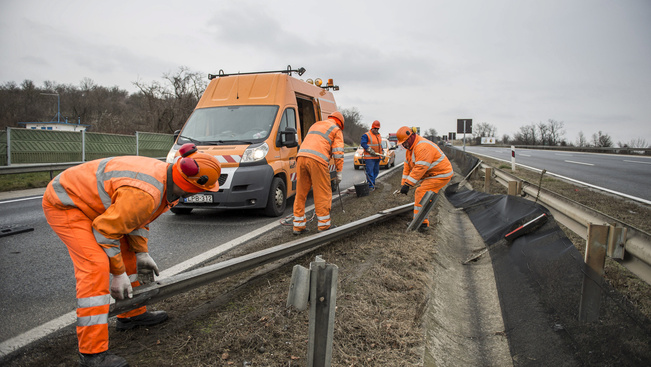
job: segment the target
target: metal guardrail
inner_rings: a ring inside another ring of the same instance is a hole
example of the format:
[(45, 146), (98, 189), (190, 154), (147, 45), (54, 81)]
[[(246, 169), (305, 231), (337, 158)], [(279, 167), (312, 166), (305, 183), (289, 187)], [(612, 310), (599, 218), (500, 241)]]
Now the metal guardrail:
[(221, 262), (184, 273), (179, 274), (145, 285), (134, 288), (133, 298), (119, 301), (112, 305), (108, 315), (112, 316), (186, 292), (190, 290), (233, 275), (300, 253), (307, 250), (312, 250), (328, 242), (356, 233), (359, 229), (374, 223), (385, 220), (397, 215), (413, 211), (413, 202), (395, 208), (384, 210), (365, 218), (335, 228), (330, 230), (246, 255)]
[(482, 163), (483, 168), (491, 167), (499, 183), (507, 187), (509, 182), (517, 181), (522, 182), (522, 191), (531, 199), (536, 198), (548, 208), (556, 220), (584, 239), (588, 240), (588, 229), (590, 224), (607, 224), (612, 226), (626, 228), (627, 232), (626, 239), (624, 243), (625, 253), (623, 260), (616, 260), (647, 283), (651, 284), (651, 235), (631, 225), (548, 190), (523, 180), (506, 172)]
[[(564, 146), (555, 146), (533, 145), (513, 145), (517, 149), (547, 150), (568, 151), (578, 152), (599, 153), (625, 154), (636, 155), (651, 155), (651, 148), (614, 147), (586, 147)], [(465, 146), (469, 147), (473, 146), (510, 148), (512, 145), (495, 144), (473, 145), (467, 145)]]

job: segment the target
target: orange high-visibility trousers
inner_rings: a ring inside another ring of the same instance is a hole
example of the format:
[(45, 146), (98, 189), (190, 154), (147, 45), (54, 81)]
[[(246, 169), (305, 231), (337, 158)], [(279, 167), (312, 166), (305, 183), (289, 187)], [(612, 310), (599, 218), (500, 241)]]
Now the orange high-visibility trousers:
[[(420, 186), (416, 188), (415, 193), (415, 198), (413, 215), (416, 217), (420, 211), (422, 207), (420, 203), (425, 194), (429, 191), (433, 191), (438, 194), (441, 188), (445, 187), (452, 177), (448, 177), (436, 178), (427, 179), (423, 180)], [(429, 228), (429, 220), (427, 216), (422, 223), (426, 224)]]
[(306, 223), (305, 210), (305, 204), (310, 188), (312, 188), (315, 206), (315, 212), (317, 217), (319, 230), (326, 230), (331, 226), (330, 215), (332, 196), (330, 181), (330, 174), (327, 166), (322, 164), (316, 160), (308, 157), (299, 156), (297, 159), (297, 190), (294, 202), (294, 220), (293, 225), (294, 231), (301, 231), (305, 230)]
[[(96, 241), (92, 231), (92, 221), (80, 210), (76, 208), (63, 209), (54, 205), (48, 201), (44, 199), (43, 208), (47, 222), (67, 247), (73, 264), (76, 281), (77, 313), (77, 321), (76, 325), (79, 352), (87, 354), (101, 353), (108, 350), (109, 339), (108, 326), (108, 317), (110, 301), (110, 277), (108, 256)], [(121, 246), (122, 258), (133, 288), (141, 284), (137, 280), (137, 269), (135, 252), (130, 251), (126, 240), (121, 240)], [(142, 307), (117, 316), (121, 317), (131, 317), (146, 312), (146, 307)]]

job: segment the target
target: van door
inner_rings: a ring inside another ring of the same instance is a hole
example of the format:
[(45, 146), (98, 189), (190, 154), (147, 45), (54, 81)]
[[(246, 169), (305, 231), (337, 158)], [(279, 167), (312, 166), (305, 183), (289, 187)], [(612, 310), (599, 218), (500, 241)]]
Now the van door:
[[(298, 131), (297, 126), (296, 112), (293, 106), (285, 109), (282, 115), (278, 131), (277, 146), (280, 147), (280, 160), (283, 166), (283, 171), (287, 172), (287, 183), (286, 187), (287, 191), (287, 197), (290, 197), (294, 195), (296, 190), (296, 183), (297, 171), (296, 162), (298, 147), (287, 147), (286, 145), (285, 136), (281, 132), (285, 131), (289, 128), (294, 129), (294, 131)], [(298, 141), (298, 137), (294, 138)]]

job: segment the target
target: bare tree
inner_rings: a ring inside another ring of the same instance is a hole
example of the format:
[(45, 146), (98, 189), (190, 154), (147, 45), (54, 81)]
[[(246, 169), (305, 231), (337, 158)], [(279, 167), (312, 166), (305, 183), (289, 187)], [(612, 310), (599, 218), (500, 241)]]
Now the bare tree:
[(582, 131), (581, 131), (578, 133), (577, 144), (578, 147), (585, 147), (589, 146), (589, 143), (587, 139)]
[(434, 141), (438, 140), (438, 134), (436, 129), (434, 128), (429, 128), (425, 133), (423, 136), (427, 138), (432, 141)]
[(508, 145), (510, 142), (510, 136), (507, 134), (503, 134), (502, 139), (502, 143)]
[(369, 126), (365, 125), (361, 123), (362, 117), (363, 117), (360, 112), (355, 106), (351, 108), (341, 108), (340, 111), (344, 117), (345, 121), (344, 136), (344, 143), (351, 145), (359, 145), (361, 142), (361, 136), (369, 130)]
[(598, 133), (593, 134), (593, 145), (596, 147), (612, 147), (613, 145), (611, 137), (607, 134), (601, 132), (603, 131), (599, 131)]
[(562, 137), (565, 133), (564, 126), (564, 122), (551, 119), (548, 120), (547, 135), (549, 145), (554, 146), (559, 145), (563, 143), (563, 139)]

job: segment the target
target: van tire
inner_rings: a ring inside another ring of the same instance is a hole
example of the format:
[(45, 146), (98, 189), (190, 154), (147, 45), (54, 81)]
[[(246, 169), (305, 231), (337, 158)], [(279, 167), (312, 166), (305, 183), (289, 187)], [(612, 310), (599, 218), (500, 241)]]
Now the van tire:
[(264, 210), (265, 215), (272, 217), (276, 217), (281, 216), (284, 212), (286, 208), (287, 197), (286, 194), (286, 187), (284, 181), (278, 177), (274, 177), (272, 181), (270, 189), (266, 207)]
[(180, 215), (186, 215), (191, 213), (193, 209), (194, 208), (178, 208), (172, 207), (174, 208), (170, 208), (170, 211), (175, 214)]

